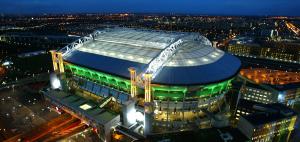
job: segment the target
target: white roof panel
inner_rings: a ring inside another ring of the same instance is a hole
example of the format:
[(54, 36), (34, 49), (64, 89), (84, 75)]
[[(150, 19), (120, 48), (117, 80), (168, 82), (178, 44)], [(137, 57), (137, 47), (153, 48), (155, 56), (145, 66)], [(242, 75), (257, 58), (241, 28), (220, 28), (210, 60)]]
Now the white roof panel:
[(221, 58), (225, 54), (222, 51), (212, 47), (210, 41), (204, 37), (198, 34), (194, 33), (168, 32), (155, 31), (147, 30), (141, 30), (122, 28), (115, 28), (106, 30), (100, 34), (93, 40), (84, 44), (76, 49), (77, 50), (105, 56), (147, 64), (154, 58), (160, 54), (162, 50), (175, 41), (179, 39), (183, 39), (183, 43), (179, 47), (175, 54), (169, 60), (164, 66), (195, 66), (199, 65), (208, 64), (216, 61)]

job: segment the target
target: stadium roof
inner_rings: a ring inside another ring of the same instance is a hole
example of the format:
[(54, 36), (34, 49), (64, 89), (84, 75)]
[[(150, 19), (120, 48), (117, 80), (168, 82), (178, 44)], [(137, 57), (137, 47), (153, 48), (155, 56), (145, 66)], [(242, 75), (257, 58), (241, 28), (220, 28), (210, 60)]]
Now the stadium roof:
[(113, 29), (107, 29), (100, 31), (98, 35), (91, 40), (75, 48), (69, 53), (64, 55), (64, 60), (68, 62), (119, 76), (129, 78), (130, 76), (128, 69), (130, 67), (135, 67), (141, 72), (156, 58), (168, 47), (179, 40), (183, 41), (177, 48), (175, 53), (168, 59), (153, 81), (155, 83), (173, 85), (180, 85), (203, 84), (216, 82), (230, 78), (236, 74), (240, 67), (240, 61), (231, 55), (227, 54), (220, 50), (212, 47), (210, 42), (207, 38), (195, 33), (169, 32), (146, 30), (140, 30), (124, 28), (115, 28)]

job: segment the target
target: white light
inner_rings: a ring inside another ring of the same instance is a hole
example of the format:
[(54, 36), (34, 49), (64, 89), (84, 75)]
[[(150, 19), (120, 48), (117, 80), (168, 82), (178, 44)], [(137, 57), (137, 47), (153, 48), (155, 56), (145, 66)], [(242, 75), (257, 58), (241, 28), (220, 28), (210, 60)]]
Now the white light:
[(88, 104), (83, 104), (85, 105), (81, 105), (80, 108), (84, 110), (89, 110), (87, 109), (93, 108)]
[(137, 121), (144, 122), (144, 116), (141, 112), (137, 112), (135, 113), (136, 119)]
[(109, 54), (112, 56), (115, 56), (115, 53), (113, 52)]
[(191, 60), (188, 60), (187, 62), (188, 64), (192, 64), (195, 63)]
[(50, 81), (52, 89), (56, 89), (61, 88), (61, 83), (59, 79), (56, 74), (51, 74), (50, 77)]
[(8, 66), (12, 64), (13, 64), (13, 63), (9, 61), (5, 61), (2, 65), (4, 66)]
[(132, 124), (136, 122), (136, 119), (134, 118), (135, 116), (135, 110), (133, 109), (128, 112), (127, 113), (127, 119), (128, 123)]
[(60, 87), (60, 85), (61, 85), (59, 80), (57, 79), (55, 79), (52, 84), (54, 89), (56, 89)]
[(218, 56), (220, 54), (217, 52), (215, 52), (214, 55)]
[(214, 55), (211, 55), (211, 57), (216, 58), (218, 56)]
[(140, 112), (138, 112), (134, 109), (133, 109), (127, 113), (127, 119), (130, 124), (132, 124), (136, 122), (137, 121), (144, 122), (144, 115)]
[(155, 109), (154, 112), (154, 114), (158, 114), (159, 112), (159, 110)]
[(201, 59), (205, 62), (210, 61), (206, 58)]
[(129, 59), (132, 60), (134, 59), (133, 56), (128, 56)]
[(278, 98), (278, 102), (284, 102), (285, 101), (285, 97), (284, 94), (280, 93), (279, 92)]

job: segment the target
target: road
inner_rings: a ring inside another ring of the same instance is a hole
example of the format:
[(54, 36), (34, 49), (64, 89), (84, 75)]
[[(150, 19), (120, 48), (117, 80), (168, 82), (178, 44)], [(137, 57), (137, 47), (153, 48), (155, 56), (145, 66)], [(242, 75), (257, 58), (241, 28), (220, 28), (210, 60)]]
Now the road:
[(27, 142), (42, 141), (48, 142), (52, 141), (56, 141), (79, 132), (82, 131), (88, 127), (80, 121), (80, 120), (66, 113), (63, 113), (63, 114), (56, 118), (48, 122), (43, 124), (36, 128), (34, 128), (29, 131), (22, 134), (17, 135), (5, 141), (6, 142), (14, 142), (20, 140)]
[(61, 127), (61, 129), (58, 129), (53, 132), (45, 137), (46, 138), (41, 139), (41, 141), (48, 142), (60, 140), (60, 139), (65, 138), (72, 135), (73, 134), (80, 132), (86, 129), (87, 127), (83, 122), (82, 124), (80, 120), (76, 120), (65, 127)]
[[(19, 140), (28, 142), (39, 141), (56, 141), (68, 137), (77, 133), (81, 132), (88, 127), (78, 119), (66, 113), (59, 115), (55, 113), (48, 109), (48, 103), (46, 103), (38, 92), (40, 88), (46, 85), (48, 80), (49, 76), (48, 74), (42, 74), (40, 75), (36, 75), (33, 77), (23, 79), (5, 84), (0, 85), (0, 118), (4, 118), (0, 122), (0, 141), (15, 142)], [(12, 132), (15, 128), (16, 132)]]
[(1, 124), (0, 130), (0, 134), (3, 135), (1, 141), (23, 132), (29, 130), (42, 124), (58, 116), (58, 114), (50, 111), (47, 104), (43, 101), (42, 97), (38, 92), (39, 88), (44, 86), (46, 83), (44, 82), (38, 83), (30, 84), (22, 86), (18, 86), (13, 89), (2, 89), (0, 92), (0, 126)]
[(289, 22), (286, 21), (285, 23), (288, 29), (294, 33), (298, 36), (300, 36), (300, 29), (296, 27), (293, 23)]

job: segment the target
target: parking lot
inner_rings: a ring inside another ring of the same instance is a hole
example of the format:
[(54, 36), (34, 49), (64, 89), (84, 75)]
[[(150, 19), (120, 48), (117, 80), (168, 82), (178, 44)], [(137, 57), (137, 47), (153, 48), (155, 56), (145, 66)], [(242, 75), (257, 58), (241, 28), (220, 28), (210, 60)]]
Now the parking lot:
[(39, 87), (36, 86), (42, 86), (45, 84), (41, 84), (31, 84), (17, 87), (8, 89), (4, 89), (0, 90), (0, 127), (1, 139), (5, 139), (36, 127), (58, 116), (56, 112), (51, 111), (48, 104), (43, 101), (42, 95), (38, 93)]

